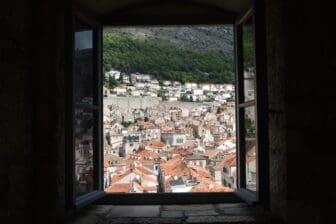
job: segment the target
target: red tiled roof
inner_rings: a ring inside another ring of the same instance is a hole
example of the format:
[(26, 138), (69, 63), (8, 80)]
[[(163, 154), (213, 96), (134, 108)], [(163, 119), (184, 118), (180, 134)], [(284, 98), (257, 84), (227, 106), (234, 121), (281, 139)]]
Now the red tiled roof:
[(132, 171), (128, 170), (124, 173), (119, 175), (117, 174), (113, 175), (112, 179), (112, 183), (115, 183), (119, 181), (131, 173), (131, 172)]
[(143, 165), (150, 165), (151, 166), (155, 164), (157, 162), (153, 160), (146, 160), (142, 159), (138, 161)]
[(133, 173), (134, 173), (138, 175), (142, 178), (148, 181), (153, 183), (158, 184), (157, 180), (154, 178), (150, 176), (145, 174), (136, 167), (133, 171)]
[(144, 126), (149, 129), (152, 129), (157, 128), (155, 125), (149, 122), (140, 121), (136, 124), (139, 126)]
[(180, 163), (182, 163), (182, 158), (179, 156), (177, 156), (173, 158), (168, 160), (167, 162), (162, 164), (162, 166), (168, 166), (173, 167)]
[(116, 183), (118, 184), (113, 184), (109, 187), (105, 188), (105, 192), (110, 193), (126, 193), (130, 192), (131, 188), (131, 187), (130, 183), (122, 184), (120, 184)]
[(248, 163), (252, 162), (256, 160), (256, 157), (254, 156), (250, 156), (246, 158), (246, 163)]
[(157, 191), (157, 187), (155, 186), (145, 186), (141, 185), (135, 181), (132, 182), (134, 186), (138, 188), (140, 190), (144, 192), (145, 191)]
[(139, 157), (146, 158), (151, 157), (152, 159), (157, 158), (161, 156), (159, 153), (156, 153), (152, 151), (146, 150), (140, 150), (133, 154), (135, 157)]
[(232, 155), (227, 155), (224, 159), (223, 161), (222, 161), (214, 167), (215, 169), (220, 170), (218, 169), (223, 169), (224, 166), (236, 166), (236, 155), (234, 154), (230, 154)]
[[(112, 179), (112, 183), (115, 183), (121, 180), (125, 177), (132, 173), (139, 175), (142, 178), (148, 181), (153, 183), (158, 184), (156, 179), (146, 174), (145, 173), (145, 172), (149, 173), (147, 169), (143, 167), (139, 169), (140, 168), (136, 167), (133, 169), (129, 169), (125, 172), (119, 175), (117, 174), (113, 175)], [(151, 174), (153, 174), (152, 172)]]
[(167, 150), (165, 151), (171, 154), (177, 154), (181, 155), (185, 153), (186, 153), (186, 149), (180, 148), (174, 148), (170, 150)]
[(191, 174), (194, 178), (195, 176), (200, 183), (210, 186), (211, 185), (213, 185), (211, 186), (217, 190), (214, 191), (225, 191), (230, 189), (232, 188), (227, 189), (227, 187), (221, 186), (223, 185), (217, 183), (213, 181), (208, 178), (203, 177), (199, 174), (193, 171), (191, 171)]
[(159, 149), (164, 147), (166, 145), (162, 142), (156, 141), (149, 141), (146, 143), (146, 147), (147, 146), (153, 149)]
[(236, 151), (236, 147), (235, 146), (230, 148), (229, 148), (223, 151), (224, 153), (229, 154), (234, 153)]
[(123, 166), (118, 167), (115, 171), (115, 173), (120, 173), (124, 171)]
[(190, 175), (190, 170), (184, 162), (183, 162), (181, 157), (177, 156), (169, 160), (165, 163), (162, 163), (161, 166), (164, 170), (164, 173), (167, 177), (167, 175), (180, 177), (184, 175)]
[(205, 177), (209, 178), (210, 176), (210, 172), (206, 169), (201, 166), (196, 165), (188, 164), (188, 167), (197, 171), (197, 173), (204, 177)]
[(227, 138), (219, 140), (214, 143), (218, 144), (222, 144), (226, 142), (227, 141), (229, 141), (234, 142), (234, 138), (232, 137), (227, 137)]
[(104, 168), (108, 168), (109, 166), (108, 162), (106, 161), (104, 161)]
[(201, 154), (201, 155), (211, 158), (215, 156), (219, 153), (219, 150), (217, 149), (210, 149), (212, 150), (207, 150), (207, 151)]
[(194, 186), (193, 189), (194, 192), (231, 192), (235, 191), (233, 189), (228, 187), (224, 187), (224, 186), (219, 188), (217, 187), (210, 188), (208, 187), (198, 187)]
[(153, 171), (150, 169), (146, 167), (142, 166), (138, 166), (135, 168), (141, 171), (141, 172), (147, 175), (155, 175), (154, 171)]

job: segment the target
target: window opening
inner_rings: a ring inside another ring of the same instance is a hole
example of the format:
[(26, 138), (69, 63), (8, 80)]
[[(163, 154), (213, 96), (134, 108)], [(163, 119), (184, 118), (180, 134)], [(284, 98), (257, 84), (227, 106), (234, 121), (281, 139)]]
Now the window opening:
[[(171, 192), (233, 192), (237, 187), (235, 99), (234, 48), (233, 26), (212, 25), (210, 26), (200, 26), (116, 28), (106, 27), (103, 34), (103, 70), (104, 74), (103, 101), (104, 167), (104, 190), (109, 193), (148, 193)], [(119, 151), (118, 155), (109, 155), (110, 150)]]

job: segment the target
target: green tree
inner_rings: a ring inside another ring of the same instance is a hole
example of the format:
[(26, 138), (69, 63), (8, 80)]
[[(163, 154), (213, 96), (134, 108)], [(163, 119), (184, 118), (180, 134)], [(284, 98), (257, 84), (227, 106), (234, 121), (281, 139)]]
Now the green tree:
[(109, 77), (108, 82), (108, 88), (112, 90), (113, 89), (120, 84), (117, 80), (116, 81), (114, 77)]
[(105, 32), (103, 42), (103, 64), (105, 71), (113, 67), (127, 74), (138, 72), (151, 74), (160, 81), (165, 80), (185, 82), (196, 82), (200, 83), (204, 82), (221, 83), (225, 82), (230, 83), (234, 83), (233, 62), (233, 57), (225, 55), (221, 53), (209, 51), (201, 51), (193, 49), (185, 49), (179, 48), (173, 45), (155, 43), (147, 40), (147, 42), (135, 39), (125, 34), (117, 34), (110, 32)]
[(121, 124), (126, 128), (133, 124), (133, 122), (129, 121), (127, 122), (125, 121), (124, 120)]
[(188, 95), (186, 94), (182, 94), (180, 98), (180, 101), (187, 102), (189, 102), (190, 101)]
[(165, 95), (169, 92), (166, 91), (168, 90), (160, 89), (157, 94), (157, 96), (162, 98), (162, 101), (167, 101), (168, 99), (169, 98)]
[(252, 67), (254, 64), (254, 46), (253, 29), (251, 25), (252, 24), (247, 24), (243, 26), (243, 56), (244, 64), (245, 68)]
[(255, 132), (255, 127), (254, 123), (251, 119), (246, 113), (245, 115), (245, 133), (246, 137), (253, 137), (251, 138), (255, 137), (256, 133)]

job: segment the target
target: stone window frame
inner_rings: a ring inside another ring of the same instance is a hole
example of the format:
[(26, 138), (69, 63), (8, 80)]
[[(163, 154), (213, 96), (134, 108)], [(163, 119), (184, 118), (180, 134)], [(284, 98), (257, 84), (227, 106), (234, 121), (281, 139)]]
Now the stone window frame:
[[(99, 22), (90, 19), (79, 12), (76, 15), (93, 24), (97, 32), (96, 34), (101, 45), (102, 41), (102, 27), (106, 25), (123, 26), (133, 26), (144, 25), (149, 26), (154, 25), (199, 25), (230, 24), (234, 26), (235, 40), (236, 75), (242, 67), (236, 62), (241, 58), (241, 54), (238, 41), (241, 35), (239, 32), (239, 25), (246, 15), (252, 12), (256, 23), (255, 29), (258, 36), (255, 43), (256, 49), (256, 65), (258, 72), (256, 88), (257, 128), (258, 149), (262, 148), (262, 152), (258, 154), (258, 160), (263, 162), (258, 164), (259, 176), (259, 190), (255, 195), (245, 189), (243, 177), (239, 174), (243, 167), (242, 159), (244, 156), (239, 142), (237, 152), (237, 188), (237, 192), (231, 193), (197, 193), (196, 198), (194, 193), (179, 193), (177, 197), (171, 197), (171, 193), (143, 194), (127, 194), (106, 194), (103, 190), (103, 169), (98, 170), (102, 177), (95, 179), (98, 183), (99, 187), (98, 191), (90, 193), (76, 201), (71, 193), (68, 194), (67, 200), (70, 206), (80, 207), (93, 202), (100, 204), (169, 204), (173, 203), (180, 204), (203, 203), (228, 203), (245, 201), (249, 203), (259, 203), (268, 206), (269, 202), (269, 191), (268, 176), (269, 172), (268, 149), (267, 117), (261, 115), (267, 110), (266, 83), (266, 75), (265, 60), (266, 62), (265, 51), (264, 16), (263, 2), (259, 1), (255, 1), (253, 7), (241, 15), (226, 15), (221, 18), (214, 17), (205, 19), (194, 18), (190, 18), (183, 20), (176, 18), (138, 18), (130, 16), (122, 16), (128, 19), (112, 21), (108, 18), (104, 22)], [(102, 53), (101, 49), (97, 51), (97, 57), (100, 64), (99, 68), (101, 74), (102, 68)], [(237, 118), (237, 137), (242, 135), (241, 123)], [(95, 162), (103, 166), (103, 154), (99, 152), (98, 158)], [(238, 96), (241, 83), (237, 74), (236, 95)], [(98, 87), (102, 89), (102, 79), (99, 74), (100, 79), (97, 83)], [(98, 122), (99, 129), (102, 130), (102, 122)], [(99, 98), (102, 100), (102, 90)], [(102, 108), (99, 117), (102, 118)], [(102, 141), (100, 141), (100, 148), (102, 148)], [(98, 140), (102, 136), (97, 136)], [(71, 168), (73, 164), (68, 164)], [(70, 185), (72, 183), (70, 178)]]

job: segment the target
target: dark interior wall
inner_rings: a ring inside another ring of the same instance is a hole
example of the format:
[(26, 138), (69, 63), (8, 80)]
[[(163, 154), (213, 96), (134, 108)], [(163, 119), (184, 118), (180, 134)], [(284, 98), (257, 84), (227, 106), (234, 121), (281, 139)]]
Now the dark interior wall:
[(66, 66), (71, 62), (67, 61), (67, 52), (70, 45), (66, 46), (66, 22), (66, 12), (69, 12), (69, 5), (71, 1), (57, 1), (59, 0), (45, 1), (36, 1), (33, 11), (34, 37), (33, 43), (34, 49), (34, 62), (33, 73), (35, 89), (34, 90), (34, 102), (35, 110), (33, 115), (34, 119), (34, 199), (34, 223), (44, 223), (47, 219), (49, 223), (62, 221), (65, 208), (65, 124), (65, 112), (66, 92), (65, 90)]
[[(54, 223), (61, 220), (65, 207), (64, 203), (65, 168), (64, 164), (65, 146), (65, 72), (66, 60), (65, 25), (67, 2), (54, 0), (40, 1), (13, 0), (7, 2), (4, 7), (0, 7), (0, 22), (5, 35), (0, 35), (0, 103), (0, 211), (1, 221), (13, 223)], [(336, 199), (332, 183), (334, 173), (332, 152), (335, 148), (333, 139), (336, 125), (336, 111), (333, 104), (336, 92), (334, 87), (336, 76), (331, 73), (336, 70), (335, 46), (336, 35), (332, 33), (334, 25), (330, 20), (331, 14), (327, 9), (333, 9), (327, 5), (322, 8), (319, 2), (280, 0), (266, 0), (267, 59), (268, 77), (270, 153), (270, 174), (271, 210), (291, 223), (328, 223), (327, 217), (333, 218)]]
[[(29, 1), (24, 0), (22, 1), (11, 1), (0, 7), (0, 21), (1, 25), (0, 46), (0, 112), (0, 182), (0, 214), (1, 220), (7, 220), (8, 216), (12, 217), (12, 221), (17, 222), (24, 222), (24, 220), (31, 219), (32, 195), (33, 190), (32, 171), (32, 122), (31, 118), (33, 107), (31, 106), (32, 96), (32, 92), (28, 84), (32, 66), (32, 7)], [(2, 35), (5, 31), (6, 35)]]
[(336, 124), (336, 115), (333, 103), (336, 95), (334, 89), (336, 77), (332, 72), (335, 68), (335, 36), (331, 31), (334, 24), (331, 21), (330, 7), (317, 1), (270, 1), (266, 2), (268, 10), (266, 18), (267, 24), (268, 79), (269, 87), (270, 144), (271, 206), (273, 212), (287, 219), (289, 223), (333, 223), (332, 213), (335, 209), (335, 192), (331, 183), (334, 175), (332, 150), (334, 149), (334, 128)]
[(287, 173), (288, 185), (287, 189), (288, 205), (288, 218), (291, 222), (320, 223), (331, 223), (333, 219), (327, 220), (326, 216), (330, 216), (335, 208), (335, 192), (330, 182), (334, 173), (334, 159), (331, 152), (335, 147), (334, 142), (334, 137), (336, 121), (334, 105), (332, 103), (335, 99), (335, 86), (336, 76), (327, 70), (336, 62), (331, 60), (334, 41), (328, 33), (328, 29), (333, 29), (328, 17), (328, 9), (326, 3), (306, 1), (286, 1), (284, 8), (284, 18), (286, 38), (285, 43), (285, 54), (286, 66), (285, 71), (286, 83), (285, 88), (287, 143)]
[(0, 38), (0, 72), (1, 76), (0, 85), (0, 170), (0, 223), (51, 223), (61, 219), (64, 208), (64, 136), (65, 112), (64, 114), (65, 90), (64, 86), (65, 70), (65, 17), (66, 1), (40, 1), (12, 0), (1, 5), (0, 14), (1, 33)]
[[(32, 122), (31, 117), (33, 108), (31, 103), (32, 99), (32, 92), (28, 84), (32, 66), (32, 7), (28, 1), (11, 1), (2, 6), (0, 10), (1, 35), (0, 36), (0, 67), (1, 71), (0, 92), (0, 114), (0, 183), (0, 212), (1, 220), (7, 220), (10, 216), (13, 222), (23, 222), (32, 217), (31, 211), (33, 186), (32, 175)], [(7, 35), (2, 35), (4, 31)]]
[(285, 55), (284, 42), (285, 36), (283, 22), (283, 1), (270, 0), (265, 3), (265, 15), (266, 21), (265, 28), (266, 32), (267, 64), (268, 98), (269, 134), (269, 142), (270, 174), (270, 208), (275, 214), (283, 219), (286, 219), (286, 189), (287, 185), (286, 152), (286, 128), (285, 99)]

